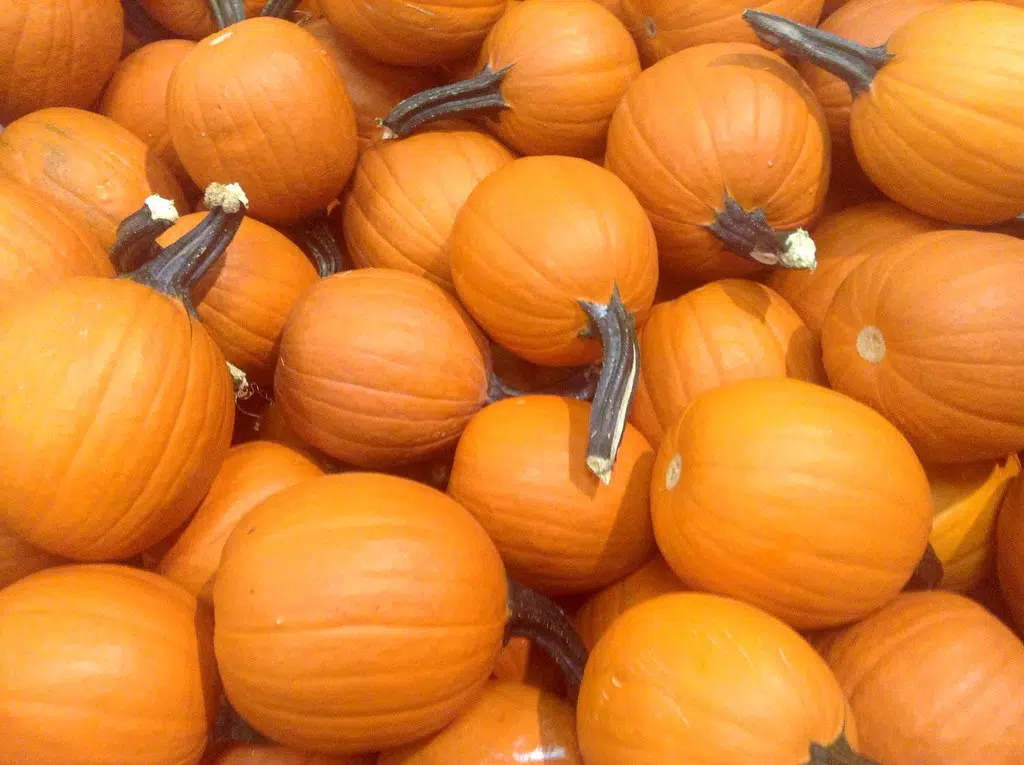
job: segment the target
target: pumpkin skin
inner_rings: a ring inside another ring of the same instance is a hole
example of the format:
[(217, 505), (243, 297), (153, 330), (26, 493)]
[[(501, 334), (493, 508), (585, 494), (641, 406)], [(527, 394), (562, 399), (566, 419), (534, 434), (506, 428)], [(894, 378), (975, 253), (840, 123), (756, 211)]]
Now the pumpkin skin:
[(999, 512), (997, 526), (997, 570), (1000, 589), (1007, 607), (1018, 629), (1024, 631), (1024, 480), (1019, 475), (1011, 485), (1004, 498)]
[(318, 465), (325, 472), (336, 472), (337, 463), (308, 444), (288, 425), (275, 402), (271, 401), (262, 414), (258, 431), (260, 439), (280, 444), (302, 454)]
[[(342, 79), (325, 49), (307, 31), (284, 19), (261, 17), (234, 24), (228, 30), (202, 39), (173, 71), (168, 91), (167, 116), (174, 147), (193, 180), (200, 188), (229, 176), (246, 190), (251, 216), (274, 224), (289, 224), (326, 207), (340, 193), (354, 166), (357, 149), (355, 116)], [(263, 95), (267, 87), (273, 87), (273, 99)], [(267, 50), (275, 50), (274, 58), (264, 55)]]
[(800, 271), (793, 269), (778, 269), (767, 275), (766, 284), (780, 294), (802, 319), (815, 340), (819, 342), (826, 312), (842, 282), (861, 263), (880, 249), (917, 234), (940, 229), (943, 224), (918, 215), (886, 199), (858, 204), (822, 218), (812, 231), (817, 248), (817, 267), (812, 271)]
[(376, 759), (373, 755), (332, 756), (300, 752), (271, 744), (234, 744), (227, 748), (211, 761), (209, 765), (375, 765)]
[(187, 526), (156, 567), (157, 572), (180, 585), (197, 597), (209, 601), (212, 596), (212, 585), (226, 540), (239, 521), (265, 499), (284, 489), (308, 479), (323, 475), (323, 471), (305, 456), (282, 445), (267, 441), (254, 441), (230, 448), (210, 489)]
[[(825, 657), (850, 700), (856, 718), (862, 753), (890, 765), (950, 765), (975, 762), (990, 765), (1014, 765), (1024, 758), (1024, 706), (1018, 690), (1024, 686), (1024, 644), (1001, 622), (979, 605), (960, 595), (936, 591), (901, 594), (894, 602), (831, 639), (825, 647)], [(955, 671), (956, 680), (951, 682), (950, 671)]]
[(495, 542), (512, 577), (545, 594), (556, 595), (590, 591), (616, 580), (638, 568), (654, 551), (648, 496), (654, 453), (640, 434), (627, 425), (610, 484), (606, 486), (585, 467), (590, 411), (589, 403), (552, 396), (528, 396), (500, 401), (483, 409), (471, 420), (457, 446), (448, 493), (475, 516)]
[(641, 360), (638, 387), (629, 419), (656, 449), (666, 429), (674, 425), (690, 401), (701, 392), (735, 381), (766, 377), (792, 377), (822, 384), (826, 383), (818, 345), (796, 313), (772, 290), (756, 282), (732, 279), (713, 282), (653, 308), (643, 328), (640, 339)]
[(942, 588), (962, 593), (971, 592), (985, 581), (994, 570), (997, 512), (1011, 482), (1020, 473), (1021, 465), (1017, 455), (1011, 455), (1003, 460), (951, 465), (925, 465), (930, 480), (934, 516), (930, 541), (943, 566)]
[[(499, 554), (479, 524), (451, 498), (418, 483), (380, 474), (351, 473), (312, 479), (272, 496), (241, 520), (226, 544), (214, 587), (216, 653), (228, 698), (236, 710), (259, 731), (292, 748), (335, 754), (371, 752), (423, 738), (447, 724), (480, 692), (501, 649), (506, 618), (507, 583)], [(263, 669), (253, 674), (254, 661)]]
[(399, 270), (361, 269), (332, 276), (317, 283), (295, 304), (284, 330), (275, 380), (276, 402), (286, 421), (301, 438), (332, 457), (365, 468), (391, 467), (427, 458), (455, 442), (472, 415), (488, 402), (489, 362), (485, 341), (449, 295), (426, 279)]
[[(149, 15), (177, 36), (195, 40), (199, 40), (217, 31), (217, 25), (210, 9), (209, 0), (138, 0)], [(266, 0), (244, 0), (246, 15), (250, 17), (260, 12)]]
[(499, 655), (492, 672), (493, 679), (525, 684), (559, 696), (566, 696), (566, 683), (557, 664), (528, 638), (521, 636), (511, 636)]
[(27, 114), (46, 107), (61, 106), (88, 108), (99, 95), (118, 62), (122, 49), (123, 15), (119, 0), (12, 0), (4, 4), (4, 19), (0, 27), (0, 123), (5, 125)]
[(398, 141), (385, 142), (364, 150), (357, 163), (350, 190), (345, 197), (342, 227), (348, 252), (357, 266), (401, 269), (424, 276), (450, 292), (455, 292), (446, 247), (456, 215), (470, 193), (481, 180), (513, 160), (513, 155), (493, 137), (474, 131), (429, 131)]
[(658, 546), (676, 575), (693, 588), (743, 599), (799, 629), (830, 627), (859, 619), (892, 599), (905, 585), (925, 550), (933, 516), (927, 476), (913, 451), (897, 429), (870, 408), (827, 388), (788, 378), (743, 381), (706, 392), (694, 400), (661, 441), (652, 478), (652, 515)]
[(34, 547), (25, 542), (4, 527), (0, 524), (0, 590), (29, 575), (38, 571), (65, 563), (64, 559)]
[(455, 61), (476, 51), (493, 25), (505, 12), (506, 0), (461, 0), (457, 2), (427, 3), (416, 0), (404, 3), (393, 0), (321, 0), (323, 13), (340, 35), (374, 59), (388, 64), (415, 67)]
[(232, 387), (223, 356), (212, 339), (177, 301), (128, 279), (80, 278), (62, 283), (0, 317), (0, 486), (0, 521), (32, 545), (72, 559), (94, 561), (126, 558), (146, 550), (182, 524), (207, 492), (229, 446), (235, 414)]
[(576, 366), (600, 359), (601, 345), (593, 339), (579, 337), (589, 326), (589, 318), (576, 301), (583, 298), (606, 305), (616, 284), (627, 310), (644, 313), (652, 304), (658, 276), (657, 251), (652, 226), (631, 191), (611, 173), (585, 160), (568, 157), (545, 156), (516, 159), (477, 184), (456, 217), (448, 247), (454, 285), (462, 303), (493, 339), (527, 361), (543, 365)]
[(577, 743), (575, 710), (563, 699), (528, 685), (506, 681), (490, 680), (475, 700), (453, 723), (430, 739), (381, 753), (376, 765), (450, 765), (463, 762), (478, 765), (504, 765), (510, 762), (581, 764)]
[[(317, 271), (300, 248), (278, 231), (251, 218), (245, 218), (223, 256), (208, 270), (192, 290), (195, 307), (204, 326), (224, 353), (227, 360), (244, 370), (255, 383), (267, 384), (272, 380), (281, 336), (290, 311), (299, 298), (318, 281)], [(205, 213), (195, 213), (181, 218), (157, 240), (160, 245), (168, 246), (196, 227), (205, 217)]]
[(776, 765), (807, 762), (811, 742), (830, 745), (845, 732), (849, 744), (856, 746), (856, 729), (841, 688), (823, 660), (806, 641), (786, 625), (748, 604), (702, 593), (666, 594), (636, 606), (618, 618), (597, 644), (586, 667), (577, 708), (579, 744), (586, 765), (619, 765), (624, 762), (674, 763), (684, 751), (688, 765), (740, 765), (753, 762)]
[(621, 17), (634, 38), (645, 66), (649, 66), (681, 50), (703, 44), (736, 42), (762, 44), (742, 18), (745, 8), (761, 8), (805, 24), (816, 25), (821, 13), (823, 0), (766, 0), (751, 2), (744, 0), (622, 0)]
[(971, 231), (941, 231), (914, 235), (888, 247), (855, 268), (839, 288), (826, 316), (822, 337), (824, 363), (833, 387), (874, 407), (901, 429), (923, 460), (930, 462), (963, 462), (1000, 458), (1024, 448), (1024, 352), (1019, 341), (1024, 323), (1019, 307), (1024, 299), (1024, 241), (1006, 235)]
[(156, 194), (175, 201), (181, 209), (186, 209), (185, 194), (171, 172), (142, 140), (109, 118), (77, 109), (59, 107), (39, 110), (7, 125), (0, 135), (0, 174), (36, 190), (93, 231), (106, 251), (116, 241), (116, 230), (122, 220), (138, 210), (149, 195)]
[(55, 206), (44, 196), (29, 188), (0, 176), (0, 305), (7, 306), (18, 296), (44, 289), (51, 285), (75, 276), (114, 276), (113, 266), (95, 235), (87, 228)]
[[(829, 182), (829, 140), (823, 116), (808, 87), (780, 56), (747, 43), (718, 43), (685, 50), (645, 70), (618, 104), (609, 129), (605, 165), (631, 188), (651, 218), (657, 237), (663, 269), (697, 282), (752, 275), (764, 267), (732, 253), (708, 228), (723, 208), (728, 193), (747, 212), (763, 209), (768, 225), (779, 231), (809, 225), (819, 213)], [(742, 116), (757, 113), (757, 121)]]
[(0, 591), (0, 675), (6, 679), (0, 688), (0, 761), (36, 765), (116, 765), (128, 758), (141, 765), (194, 765), (200, 761), (217, 708), (219, 688), (212, 647), (212, 624), (208, 614), (189, 593), (156, 575), (119, 565), (67, 566), (38, 572)]

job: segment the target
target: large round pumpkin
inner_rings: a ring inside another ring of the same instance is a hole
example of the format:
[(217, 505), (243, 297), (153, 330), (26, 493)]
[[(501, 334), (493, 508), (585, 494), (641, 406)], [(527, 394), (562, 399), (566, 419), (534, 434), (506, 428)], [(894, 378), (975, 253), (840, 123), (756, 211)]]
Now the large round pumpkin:
[(27, 543), (0, 524), (0, 590), (32, 573), (64, 563), (64, 559), (46, 552)]
[(999, 512), (997, 526), (997, 567), (998, 579), (1004, 600), (1018, 629), (1024, 631), (1024, 478), (1018, 476), (1011, 485), (1004, 498)]

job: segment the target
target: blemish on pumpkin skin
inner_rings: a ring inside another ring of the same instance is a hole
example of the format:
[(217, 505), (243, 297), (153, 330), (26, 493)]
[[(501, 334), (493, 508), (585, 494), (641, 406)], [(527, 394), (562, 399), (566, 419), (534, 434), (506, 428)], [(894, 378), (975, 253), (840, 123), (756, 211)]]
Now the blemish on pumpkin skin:
[(665, 474), (665, 486), (667, 490), (672, 490), (678, 483), (681, 473), (681, 457), (678, 453), (673, 456), (666, 469)]
[(218, 45), (223, 42), (229, 38), (233, 35), (233, 31), (226, 31), (209, 42), (210, 47)]
[(876, 326), (870, 325), (862, 328), (856, 337), (856, 348), (861, 358), (873, 364), (881, 363), (886, 354), (886, 346), (882, 330)]
[(657, 34), (657, 27), (653, 18), (648, 16), (644, 18), (643, 23), (644, 32), (648, 38), (654, 38)]

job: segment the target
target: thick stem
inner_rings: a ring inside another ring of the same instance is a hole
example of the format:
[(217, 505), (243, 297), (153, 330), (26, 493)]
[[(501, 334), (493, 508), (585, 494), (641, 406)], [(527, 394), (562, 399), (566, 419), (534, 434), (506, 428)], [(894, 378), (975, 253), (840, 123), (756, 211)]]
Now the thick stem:
[(814, 269), (816, 265), (816, 246), (806, 230), (777, 231), (768, 224), (763, 210), (748, 212), (726, 193), (723, 210), (717, 213), (715, 221), (706, 228), (722, 241), (731, 252), (760, 264), (795, 269)]
[(538, 646), (556, 662), (564, 676), (571, 700), (576, 701), (588, 656), (586, 648), (568, 616), (559, 606), (549, 599), (509, 578), (508, 583), (508, 607), (509, 615), (506, 627), (506, 639), (515, 636), (526, 637)]
[(299, 4), (299, 0), (269, 0), (262, 10), (261, 15), (286, 19), (290, 19), (293, 13)]
[(747, 9), (743, 14), (744, 20), (750, 25), (761, 40), (790, 54), (806, 60), (842, 79), (847, 83), (854, 98), (869, 89), (876, 74), (894, 56), (886, 51), (886, 46), (868, 47), (837, 35), (809, 26), (795, 22), (778, 15)]
[(384, 139), (406, 137), (419, 127), (429, 122), (467, 112), (508, 108), (509, 104), (505, 101), (500, 89), (504, 78), (512, 65), (494, 72), (486, 67), (475, 77), (456, 83), (432, 88), (409, 97), (398, 104), (380, 123), (385, 129)]
[(944, 575), (944, 566), (933, 547), (929, 542), (925, 552), (904, 588), (905, 591), (933, 590), (940, 586)]
[(121, 0), (126, 27), (142, 42), (146, 44), (173, 37), (172, 33), (151, 17), (137, 0)]
[(606, 485), (610, 483), (615, 460), (624, 433), (627, 415), (637, 386), (640, 358), (634, 319), (623, 303), (616, 284), (608, 304), (604, 305), (580, 299), (579, 303), (590, 319), (592, 329), (599, 334), (603, 347), (603, 362), (590, 414), (587, 462), (588, 468)]
[(155, 195), (147, 198), (140, 209), (122, 221), (118, 227), (116, 240), (109, 253), (110, 259), (121, 274), (133, 271), (159, 254), (160, 249), (156, 242), (159, 236), (172, 226), (179, 219), (174, 201)]
[(167, 247), (155, 258), (125, 277), (180, 300), (193, 317), (198, 318), (191, 298), (190, 289), (220, 257), (229, 245), (242, 222), (248, 201), (241, 187), (236, 184), (224, 185), (215, 182), (207, 188), (204, 200), (210, 212), (195, 228)]
[(530, 391), (522, 390), (513, 387), (506, 383), (495, 374), (491, 373), (489, 392), (489, 402), (493, 403), (500, 400), (528, 395), (552, 395), (586, 401), (592, 400), (595, 394), (600, 374), (600, 365), (594, 364), (584, 368), (557, 384)]
[(807, 765), (880, 765), (882, 764), (858, 754), (851, 749), (844, 733), (832, 743), (826, 746), (814, 743), (810, 747), (810, 759)]
[(316, 267), (321, 278), (325, 278), (345, 270), (346, 264), (343, 253), (328, 223), (326, 213), (321, 213), (292, 227), (288, 232), (288, 236), (301, 248)]
[(246, 16), (244, 0), (208, 0), (210, 8), (219, 29), (223, 29), (231, 25), (245, 20)]

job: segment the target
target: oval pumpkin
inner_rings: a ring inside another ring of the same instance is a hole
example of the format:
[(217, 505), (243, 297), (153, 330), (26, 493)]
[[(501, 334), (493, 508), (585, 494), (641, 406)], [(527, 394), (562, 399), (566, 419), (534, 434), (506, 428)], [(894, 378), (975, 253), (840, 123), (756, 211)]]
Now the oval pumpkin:
[(791, 378), (743, 381), (709, 391), (695, 399), (661, 441), (652, 479), (652, 516), (658, 545), (672, 569), (691, 587), (747, 600), (799, 629), (835, 626), (862, 617), (894, 598), (908, 580), (926, 548), (933, 515), (927, 477), (912, 448), (895, 428), (870, 408), (831, 390)]
[(271, 744), (239, 744), (231, 745), (211, 760), (210, 765), (375, 765), (377, 759), (372, 755), (335, 756), (306, 753)]
[(874, 407), (901, 429), (923, 460), (931, 462), (964, 462), (1000, 458), (1024, 448), (1024, 325), (1020, 309), (1024, 299), (1024, 241), (1006, 235), (971, 231), (942, 231), (915, 235), (890, 246), (855, 268), (841, 285), (827, 313), (822, 336), (824, 363), (833, 387)]
[(997, 523), (997, 571), (1000, 588), (1007, 607), (1018, 630), (1024, 631), (1024, 479), (1018, 476), (1008, 490), (1000, 508)]
[(65, 560), (35, 547), (22, 540), (0, 524), (0, 590), (17, 581), (37, 571), (63, 564)]

